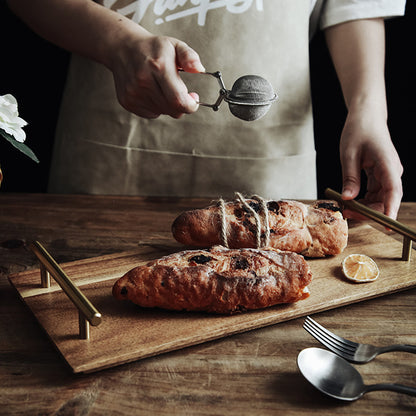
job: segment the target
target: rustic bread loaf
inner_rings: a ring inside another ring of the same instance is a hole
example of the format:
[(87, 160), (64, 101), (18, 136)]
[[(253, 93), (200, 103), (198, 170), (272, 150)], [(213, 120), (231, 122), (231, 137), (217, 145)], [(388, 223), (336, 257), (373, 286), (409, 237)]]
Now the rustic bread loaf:
[(266, 201), (258, 197), (244, 200), (239, 193), (237, 200), (229, 202), (221, 201), (206, 208), (187, 211), (178, 216), (172, 224), (172, 232), (175, 239), (182, 244), (195, 247), (208, 247), (220, 244), (231, 248), (256, 247), (271, 247), (296, 252), (308, 257), (322, 257), (341, 253), (347, 245), (348, 233), (348, 226), (337, 203), (333, 201), (319, 200), (309, 205), (296, 201), (283, 200), (279, 201)]
[(264, 308), (277, 304), (294, 302), (309, 296), (307, 285), (311, 282), (312, 276), (309, 266), (302, 256), (295, 253), (271, 249), (228, 249), (218, 245), (208, 250), (188, 250), (173, 254), (134, 268), (118, 280), (113, 287), (114, 298), (129, 300), (143, 307), (155, 307), (173, 310), (202, 311), (224, 314), (240, 311)]

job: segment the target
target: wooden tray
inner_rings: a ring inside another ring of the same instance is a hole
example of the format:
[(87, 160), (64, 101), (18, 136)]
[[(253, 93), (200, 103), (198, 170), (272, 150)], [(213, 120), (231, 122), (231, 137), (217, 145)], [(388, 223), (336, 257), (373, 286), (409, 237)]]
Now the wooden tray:
[[(95, 371), (219, 338), (342, 306), (410, 288), (416, 286), (415, 260), (401, 261), (402, 244), (367, 224), (350, 228), (349, 244), (345, 252), (336, 257), (309, 260), (315, 278), (309, 287), (311, 294), (309, 298), (293, 304), (281, 305), (267, 309), (228, 316), (219, 316), (201, 313), (177, 312), (141, 308), (128, 302), (117, 301), (112, 297), (111, 288), (116, 279), (132, 268), (147, 261), (180, 249), (177, 244), (156, 247), (146, 246), (131, 252), (126, 252), (62, 264), (62, 268), (71, 279), (83, 292), (103, 316), (101, 325), (91, 328), (91, 336), (89, 340), (80, 339), (78, 333), (78, 311), (54, 281), (49, 289), (40, 288), (40, 269), (10, 275), (9, 279), (71, 368), (74, 373)], [(350, 253), (362, 253), (371, 256), (379, 266), (381, 274), (375, 282), (357, 284), (343, 278), (340, 264), (343, 258)]]

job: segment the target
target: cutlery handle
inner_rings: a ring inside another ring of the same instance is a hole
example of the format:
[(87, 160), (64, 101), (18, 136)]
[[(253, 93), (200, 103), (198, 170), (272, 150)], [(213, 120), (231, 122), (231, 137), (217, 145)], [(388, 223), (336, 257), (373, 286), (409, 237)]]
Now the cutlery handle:
[(399, 351), (411, 353), (416, 353), (416, 345), (404, 344), (397, 344), (388, 346), (385, 347), (381, 347), (379, 353), (382, 353), (395, 351)]
[(384, 390), (393, 391), (413, 396), (416, 396), (416, 388), (399, 384), (391, 383), (380, 383), (378, 384), (377, 384), (365, 386), (366, 390), (366, 392), (380, 390)]

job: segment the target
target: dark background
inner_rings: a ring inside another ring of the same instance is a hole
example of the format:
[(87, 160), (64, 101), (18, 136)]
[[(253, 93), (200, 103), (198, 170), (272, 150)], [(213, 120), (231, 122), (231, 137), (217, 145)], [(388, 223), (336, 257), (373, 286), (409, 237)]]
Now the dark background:
[[(29, 123), (25, 130), (27, 135), (26, 144), (33, 150), (40, 160), (38, 165), (10, 145), (7, 141), (0, 138), (0, 163), (4, 177), (1, 188), (2, 192), (46, 192), (55, 126), (69, 59), (69, 54), (45, 41), (34, 34), (8, 10), (3, 0), (0, 0), (0, 38), (2, 42), (0, 64), (0, 96), (9, 93), (15, 96), (18, 102), (20, 116)], [(403, 177), (404, 201), (416, 201), (416, 190), (413, 183), (416, 176), (411, 166), (415, 161), (413, 149), (414, 132), (413, 125), (416, 121), (414, 45), (415, 1), (410, 0), (406, 6), (406, 16), (386, 21), (386, 79), (390, 132), (405, 169)], [(328, 186), (340, 192), (342, 185), (338, 146), (339, 139), (346, 113), (338, 82), (324, 42), (322, 33), (318, 33), (311, 42), (311, 75), (316, 137), (318, 184), (318, 197), (323, 197), (323, 192)]]

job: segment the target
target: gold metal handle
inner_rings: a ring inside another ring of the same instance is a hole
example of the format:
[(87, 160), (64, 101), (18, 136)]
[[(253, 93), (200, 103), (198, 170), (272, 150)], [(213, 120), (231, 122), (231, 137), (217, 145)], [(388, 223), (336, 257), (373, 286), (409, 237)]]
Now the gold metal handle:
[(47, 251), (38, 241), (34, 241), (30, 246), (40, 263), (41, 277), (41, 286), (46, 288), (50, 287), (50, 274), (54, 277), (55, 280), (77, 308), (79, 313), (79, 334), (81, 339), (90, 339), (89, 328), (89, 323), (94, 326), (98, 326), (102, 322), (102, 317), (100, 313), (92, 304), (88, 299), (73, 283), (53, 258)]
[(403, 243), (402, 260), (410, 261), (412, 241), (416, 241), (416, 231), (393, 219), (354, 200), (343, 200), (340, 193), (328, 188), (324, 191), (327, 198), (335, 200), (348, 209), (355, 211), (403, 235)]

